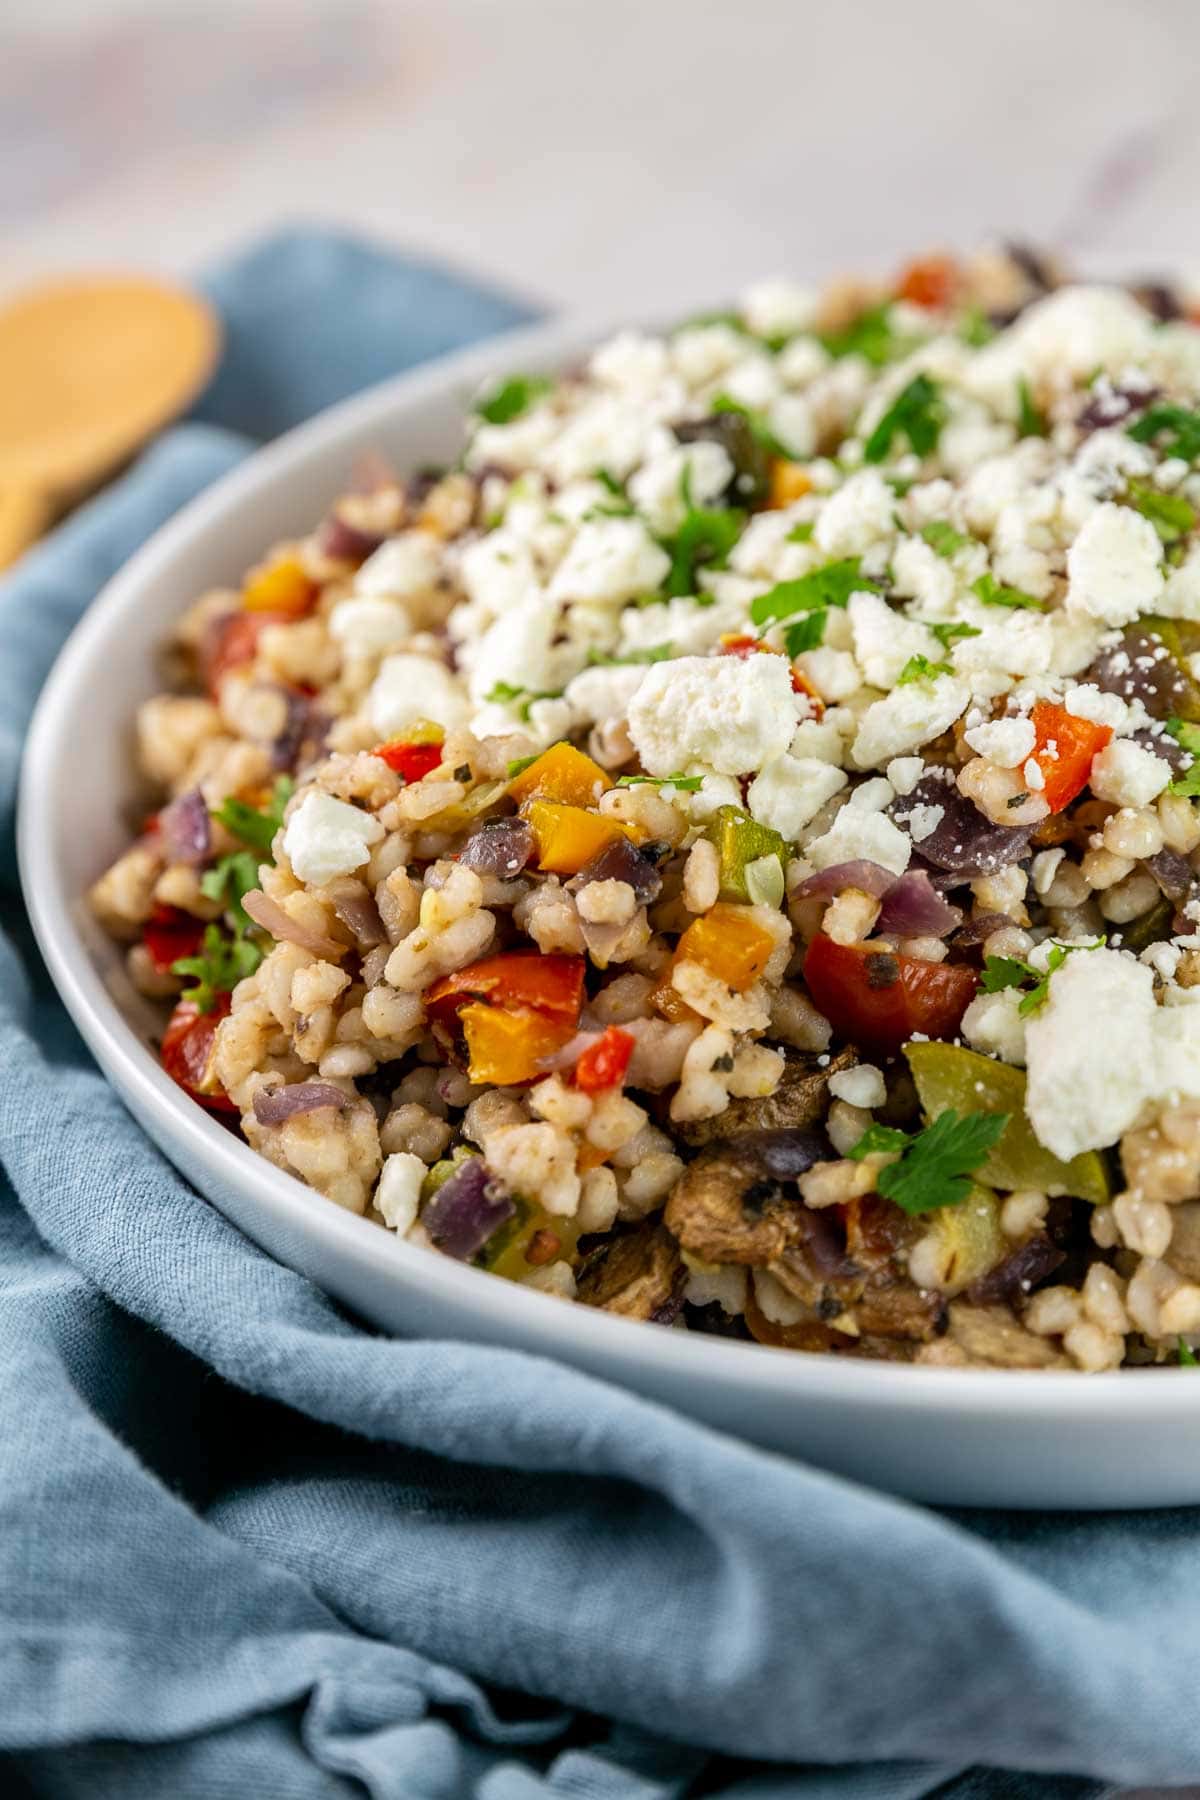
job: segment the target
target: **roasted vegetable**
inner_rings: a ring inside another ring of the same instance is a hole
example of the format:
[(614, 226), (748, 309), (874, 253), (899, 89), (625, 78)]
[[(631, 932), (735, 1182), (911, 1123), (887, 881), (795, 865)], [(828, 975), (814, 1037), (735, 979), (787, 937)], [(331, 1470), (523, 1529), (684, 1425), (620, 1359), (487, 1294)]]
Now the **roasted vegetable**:
[(308, 575), (296, 557), (285, 554), (251, 572), (242, 592), (242, 600), (245, 610), (253, 612), (280, 612), (291, 618), (300, 617), (309, 610), (317, 598), (319, 587)]
[(694, 1147), (735, 1138), (744, 1133), (812, 1129), (820, 1125), (828, 1108), (828, 1078), (854, 1066), (857, 1060), (853, 1050), (843, 1049), (822, 1063), (813, 1055), (797, 1051), (787, 1051), (784, 1071), (774, 1091), (767, 1096), (733, 1098), (722, 1112), (714, 1117), (676, 1125), (675, 1130), (684, 1141)]
[(544, 1071), (544, 1063), (567, 1043), (576, 1029), (573, 1021), (556, 1019), (527, 1007), (503, 1008), (474, 1001), (461, 1009), (457, 1018), (465, 1040), (468, 1077), (476, 1084), (502, 1086), (517, 1085), (537, 1079)]
[(935, 1039), (954, 1035), (979, 983), (977, 974), (968, 964), (936, 963), (906, 956), (870, 942), (841, 946), (821, 932), (811, 942), (804, 963), (804, 979), (818, 1008), (832, 1024), (836, 1033), (862, 1049), (883, 1055), (893, 1054), (916, 1032)]
[(568, 875), (576, 875), (617, 840), (627, 836), (625, 829), (618, 821), (575, 805), (533, 798), (523, 806), (521, 816), (528, 823), (534, 839), (538, 868), (543, 871)]
[(669, 1323), (681, 1303), (686, 1273), (675, 1241), (657, 1220), (648, 1220), (626, 1234), (610, 1238), (595, 1256), (588, 1261), (578, 1281), (577, 1298), (583, 1303), (631, 1318)]
[(1032, 758), (1043, 776), (1042, 794), (1052, 812), (1059, 812), (1070, 803), (1088, 782), (1092, 760), (1110, 741), (1113, 734), (1111, 728), (1074, 715), (1064, 706), (1048, 701), (1039, 701), (1034, 705), (1030, 716), (1036, 735)]
[(212, 1057), (217, 1027), (230, 1008), (229, 994), (221, 994), (210, 1010), (203, 1013), (191, 1000), (180, 1000), (175, 1006), (163, 1036), (160, 1055), (165, 1072), (203, 1106), (214, 1112), (235, 1113), (239, 1111), (212, 1075)]
[(508, 793), (519, 803), (535, 799), (576, 807), (593, 807), (612, 784), (605, 772), (589, 757), (568, 743), (562, 742), (551, 746), (509, 782)]
[(749, 897), (746, 878), (746, 868), (766, 856), (778, 856), (782, 867), (787, 844), (781, 834), (757, 822), (747, 813), (730, 804), (717, 809), (704, 834), (716, 846), (720, 861), (720, 893), (722, 899), (746, 901)]
[(719, 902), (707, 913), (696, 918), (679, 937), (675, 953), (675, 962), (695, 962), (716, 979), (736, 992), (744, 992), (761, 976), (775, 947), (775, 939), (753, 916), (749, 908)]

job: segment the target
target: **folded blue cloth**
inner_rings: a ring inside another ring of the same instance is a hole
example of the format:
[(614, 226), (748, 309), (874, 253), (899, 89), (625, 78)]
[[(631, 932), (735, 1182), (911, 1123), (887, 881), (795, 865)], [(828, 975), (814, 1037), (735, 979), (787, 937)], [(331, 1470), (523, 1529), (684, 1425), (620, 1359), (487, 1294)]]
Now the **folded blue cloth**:
[(267, 1259), (192, 1191), (146, 1140), (97, 1072), (51, 993), (28, 937), (12, 871), (11, 819), (16, 760), (30, 704), (60, 641), (105, 578), (152, 528), (251, 448), (235, 431), (275, 430), (370, 378), (527, 315), (502, 295), (324, 233), (278, 237), (211, 278), (229, 333), (228, 360), (193, 423), (169, 433), (117, 486), (79, 513), (0, 585), (0, 789), (4, 934), (0, 946), (0, 1543), (0, 1742), (9, 1793), (141, 1797), (315, 1797), (650, 1800), (687, 1795), (893, 1800), (930, 1793), (1092, 1794), (1103, 1784), (1200, 1781), (1200, 1715), (1190, 1663), (1200, 1596), (1200, 1518), (1192, 1511), (1115, 1517), (940, 1516), (756, 1451), (584, 1376), (517, 1353), (381, 1337), (352, 1322), (311, 1284)]

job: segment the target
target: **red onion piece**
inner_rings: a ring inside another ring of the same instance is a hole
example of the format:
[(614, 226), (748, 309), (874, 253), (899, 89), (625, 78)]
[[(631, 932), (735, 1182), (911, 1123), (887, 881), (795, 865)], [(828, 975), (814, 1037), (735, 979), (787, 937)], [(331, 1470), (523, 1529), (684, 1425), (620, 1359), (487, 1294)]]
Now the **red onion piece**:
[(1065, 1261), (1065, 1254), (1046, 1235), (1038, 1235), (1014, 1250), (997, 1265), (970, 1285), (966, 1297), (978, 1304), (1007, 1303), (1022, 1300)]
[[(1174, 715), (1186, 715), (1195, 690), (1188, 676), (1157, 633), (1137, 621), (1124, 628), (1118, 643), (1105, 649), (1079, 678), (1081, 682), (1091, 683), (1126, 700), (1141, 700), (1152, 719), (1165, 720)], [(1148, 745), (1158, 754), (1173, 760), (1184, 755), (1178, 748), (1172, 751), (1173, 739)]]
[(1145, 866), (1156, 881), (1162, 893), (1177, 906), (1181, 904), (1191, 896), (1196, 885), (1196, 877), (1190, 864), (1184, 856), (1169, 849), (1163, 849), (1145, 860)]
[(955, 946), (963, 948), (982, 944), (993, 932), (1014, 926), (1015, 922), (1010, 916), (997, 912), (986, 912), (975, 917), (962, 926), (955, 936)]
[(651, 844), (635, 847), (625, 836), (612, 841), (568, 884), (574, 889), (595, 881), (618, 880), (632, 887), (639, 904), (649, 904), (661, 892), (662, 880), (658, 867), (669, 846)]
[(532, 858), (535, 848), (533, 832), (527, 822), (515, 816), (490, 819), (484, 822), (465, 843), (458, 857), (460, 864), (479, 874), (509, 879), (519, 874)]
[(245, 895), (242, 904), (251, 918), (277, 940), (294, 943), (322, 959), (338, 959), (344, 954), (347, 946), (317, 932), (308, 930), (299, 924), (277, 903), (260, 890), (256, 888)]
[(319, 1081), (309, 1081), (280, 1087), (272, 1090), (261, 1090), (254, 1095), (253, 1108), (257, 1123), (268, 1126), (280, 1124), (289, 1119), (325, 1107), (335, 1107), (341, 1110), (348, 1106), (349, 1100), (345, 1092), (331, 1084)]
[(281, 771), (294, 771), (303, 757), (306, 763), (323, 748), (329, 722), (306, 694), (281, 686), (279, 690), (284, 697), (286, 709), (284, 726), (270, 746), (272, 768)]
[(385, 541), (381, 533), (362, 530), (349, 522), (338, 513), (333, 513), (323, 522), (318, 535), (318, 547), (322, 553), (332, 559), (359, 565)]
[(873, 862), (865, 860), (855, 860), (832, 865), (806, 878), (796, 891), (798, 897), (831, 899), (847, 888), (852, 888), (881, 899), (896, 885), (899, 878), (892, 872)]
[(583, 1030), (577, 1033), (556, 1052), (540, 1060), (539, 1067), (549, 1072), (553, 1072), (574, 1067), (582, 1053), (604, 1035), (598, 1031)]
[(503, 1185), (491, 1172), (481, 1158), (471, 1158), (461, 1164), (431, 1198), (421, 1214), (421, 1221), (437, 1248), (456, 1259), (466, 1261), (477, 1255), (499, 1227), (515, 1214), (514, 1202)]
[(907, 796), (895, 800), (887, 811), (896, 824), (905, 826), (917, 806), (939, 807), (942, 815), (934, 829), (915, 844), (922, 861), (965, 880), (992, 874), (1028, 855), (1029, 829), (995, 825), (948, 780), (935, 775), (926, 775)]
[(908, 937), (931, 936), (942, 938), (962, 922), (962, 911), (944, 900), (934, 888), (927, 873), (920, 869), (907, 871), (886, 894), (876, 926), (877, 931)]
[(163, 852), (168, 862), (199, 866), (208, 860), (211, 853), (212, 841), (210, 813), (201, 791), (197, 788), (181, 794), (158, 813), (158, 824)]
[(372, 949), (386, 942), (386, 933), (374, 898), (350, 877), (328, 885), (326, 890), (338, 918), (354, 936), (361, 949)]

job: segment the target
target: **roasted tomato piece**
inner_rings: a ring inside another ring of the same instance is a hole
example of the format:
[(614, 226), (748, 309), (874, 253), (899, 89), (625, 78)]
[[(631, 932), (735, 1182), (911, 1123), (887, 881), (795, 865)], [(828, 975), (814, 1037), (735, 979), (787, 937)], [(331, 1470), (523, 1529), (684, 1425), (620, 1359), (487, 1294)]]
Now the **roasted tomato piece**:
[(209, 1073), (213, 1044), (217, 1027), (230, 1009), (229, 995), (222, 995), (209, 1013), (201, 1013), (192, 1000), (180, 1000), (175, 1006), (163, 1037), (161, 1049), (161, 1062), (168, 1075), (203, 1106), (215, 1112), (236, 1113), (238, 1109), (219, 1086), (215, 1085)]
[(519, 951), (485, 958), (437, 981), (424, 995), (428, 1016), (446, 1024), (468, 1000), (482, 1000), (501, 1007), (523, 1007), (575, 1024), (582, 1004), (585, 963), (584, 957)]
[(576, 1085), (586, 1093), (595, 1093), (619, 1085), (623, 1082), (635, 1045), (634, 1035), (616, 1026), (609, 1026), (599, 1039), (581, 1053), (574, 1071)]
[(391, 740), (375, 747), (371, 753), (382, 760), (408, 783), (417, 782), (439, 765), (443, 758), (443, 747), (441, 742), (419, 742)]
[(205, 928), (204, 922), (177, 908), (169, 906), (158, 906), (145, 926), (143, 932), (143, 942), (157, 973), (164, 974), (169, 972), (175, 960), (195, 955), (199, 949)]
[(215, 694), (223, 676), (232, 669), (253, 660), (262, 631), (272, 624), (291, 623), (291, 615), (281, 611), (233, 612), (214, 622), (201, 655), (202, 672), (210, 692)]
[(1059, 812), (1073, 800), (1088, 782), (1092, 760), (1112, 740), (1112, 729), (1072, 714), (1064, 706), (1048, 701), (1040, 701), (1033, 707), (1030, 715), (1036, 735), (1032, 757), (1043, 774), (1043, 795), (1052, 812)]
[(903, 271), (896, 288), (895, 298), (932, 310), (944, 310), (952, 303), (958, 290), (959, 276), (957, 266), (952, 258), (944, 255), (932, 255), (912, 261)]
[(802, 972), (813, 999), (839, 1036), (863, 1049), (881, 1054), (893, 1054), (914, 1034), (940, 1039), (954, 1036), (978, 984), (978, 975), (969, 965), (925, 962), (870, 943), (843, 946), (820, 932), (809, 947)]

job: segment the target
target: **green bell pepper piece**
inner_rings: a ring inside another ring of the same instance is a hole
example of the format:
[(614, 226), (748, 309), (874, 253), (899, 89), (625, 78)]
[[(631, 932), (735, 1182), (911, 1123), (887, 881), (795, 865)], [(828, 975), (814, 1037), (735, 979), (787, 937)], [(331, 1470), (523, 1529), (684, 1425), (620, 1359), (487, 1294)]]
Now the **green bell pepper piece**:
[(704, 834), (717, 848), (720, 864), (720, 899), (728, 901), (748, 901), (750, 897), (746, 880), (746, 867), (763, 857), (775, 855), (785, 867), (787, 844), (781, 834), (757, 822), (747, 813), (732, 805), (718, 807)]
[(1008, 1112), (1011, 1121), (977, 1174), (982, 1183), (1001, 1190), (1037, 1189), (1052, 1196), (1071, 1195), (1099, 1204), (1107, 1203), (1112, 1195), (1106, 1160), (1095, 1151), (1085, 1151), (1066, 1163), (1039, 1144), (1025, 1114), (1026, 1072), (954, 1044), (921, 1041), (908, 1043), (904, 1048), (924, 1114), (930, 1121), (951, 1108), (960, 1115), (973, 1112)]

